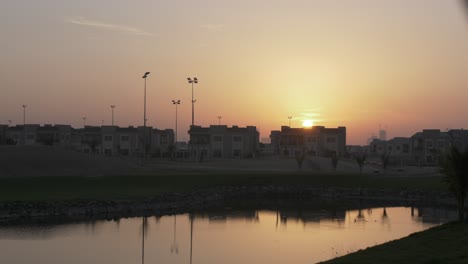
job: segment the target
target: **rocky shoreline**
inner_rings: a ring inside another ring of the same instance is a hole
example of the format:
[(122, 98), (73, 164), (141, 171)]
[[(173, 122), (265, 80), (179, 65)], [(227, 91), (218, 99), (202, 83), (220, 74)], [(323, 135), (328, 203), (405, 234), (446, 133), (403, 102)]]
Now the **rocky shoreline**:
[(23, 222), (34, 221), (34, 219), (56, 218), (79, 219), (116, 219), (126, 217), (169, 215), (174, 214), (187, 213), (214, 208), (220, 208), (238, 200), (247, 200), (267, 208), (275, 206), (276, 201), (283, 199), (291, 199), (296, 201), (320, 199), (339, 200), (360, 200), (365, 201), (367, 206), (425, 205), (438, 206), (453, 206), (455, 201), (451, 195), (447, 192), (412, 190), (376, 189), (364, 189), (360, 190), (353, 188), (295, 186), (277, 186), (264, 185), (260, 186), (220, 186), (213, 188), (197, 190), (185, 193), (167, 193), (141, 200), (84, 200), (62, 201), (24, 201), (0, 202), (0, 223)]

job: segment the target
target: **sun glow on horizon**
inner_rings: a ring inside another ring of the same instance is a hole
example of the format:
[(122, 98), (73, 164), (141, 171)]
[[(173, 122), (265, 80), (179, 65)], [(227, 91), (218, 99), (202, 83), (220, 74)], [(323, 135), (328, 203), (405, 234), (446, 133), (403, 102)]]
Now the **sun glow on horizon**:
[(307, 128), (311, 128), (314, 124), (313, 120), (304, 120), (302, 124), (302, 126)]

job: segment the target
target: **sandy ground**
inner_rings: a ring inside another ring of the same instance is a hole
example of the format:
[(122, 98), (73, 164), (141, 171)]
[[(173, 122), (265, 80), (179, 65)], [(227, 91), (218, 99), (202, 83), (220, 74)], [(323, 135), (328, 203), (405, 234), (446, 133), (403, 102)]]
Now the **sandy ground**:
[[(116, 157), (106, 157), (67, 150), (56, 147), (34, 146), (0, 146), (0, 177), (48, 176), (90, 176), (155, 173), (163, 171), (229, 171), (292, 172), (298, 171), (297, 163), (295, 159), (272, 157), (256, 159), (232, 160), (215, 160), (205, 161), (201, 163), (185, 160), (172, 161), (157, 159), (148, 160), (143, 167), (140, 159)], [(433, 167), (388, 167), (385, 175), (406, 176), (419, 176), (438, 175), (438, 169)], [(314, 157), (308, 157), (303, 161), (302, 172), (333, 172), (330, 158)], [(340, 160), (336, 171), (344, 173), (359, 173), (359, 168), (355, 160)], [(383, 169), (378, 166), (367, 164), (362, 171), (367, 174), (384, 175)]]

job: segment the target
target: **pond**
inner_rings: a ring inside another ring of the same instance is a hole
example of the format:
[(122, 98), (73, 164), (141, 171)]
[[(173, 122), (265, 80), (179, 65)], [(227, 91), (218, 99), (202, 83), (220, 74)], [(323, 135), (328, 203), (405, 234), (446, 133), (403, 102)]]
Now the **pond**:
[(315, 263), (406, 236), (412, 233), (424, 230), (456, 218), (456, 212), (440, 208), (392, 207), (377, 207), (377, 208), (338, 210), (258, 210), (225, 208), (221, 210), (197, 213), (155, 217), (125, 218), (117, 220), (103, 220), (67, 223), (17, 224), (0, 225), (0, 263), (16, 264), (35, 263), (99, 263), (103, 264), (156, 263), (184, 263), (203, 264), (226, 263)]

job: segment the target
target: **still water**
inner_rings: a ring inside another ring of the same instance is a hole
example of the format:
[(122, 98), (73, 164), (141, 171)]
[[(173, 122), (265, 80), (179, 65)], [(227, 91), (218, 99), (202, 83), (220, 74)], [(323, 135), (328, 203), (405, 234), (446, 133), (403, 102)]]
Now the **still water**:
[(456, 218), (455, 212), (439, 209), (427, 208), (394, 207), (357, 210), (284, 210), (280, 211), (227, 209), (215, 212), (140, 218), (129, 218), (117, 220), (58, 224), (0, 225), (0, 263), (16, 264), (41, 263), (53, 264), (64, 263), (98, 263), (102, 264), (157, 263), (184, 263), (203, 264), (226, 263), (315, 263), (406, 236)]

